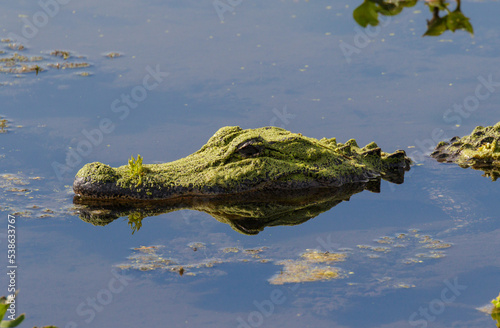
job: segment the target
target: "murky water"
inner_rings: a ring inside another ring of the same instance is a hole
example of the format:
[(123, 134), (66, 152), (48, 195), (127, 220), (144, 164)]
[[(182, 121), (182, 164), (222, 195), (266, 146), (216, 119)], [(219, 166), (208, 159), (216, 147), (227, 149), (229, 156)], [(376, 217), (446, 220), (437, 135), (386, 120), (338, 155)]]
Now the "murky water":
[[(498, 123), (500, 35), (497, 26), (497, 5), (494, 1), (461, 3), (461, 10), (473, 26), (474, 37), (464, 30), (446, 31), (435, 37), (423, 37), (433, 13), (421, 2), (395, 16), (380, 16), (380, 26), (364, 29), (355, 22), (352, 11), (362, 3), (319, 1), (256, 1), (110, 2), (55, 1), (3, 3), (0, 19), (1, 100), (0, 119), (6, 119), (6, 133), (0, 134), (1, 240), (3, 270), (7, 270), (7, 215), (16, 215), (17, 244), (16, 311), (27, 315), (24, 326), (55, 324), (60, 327), (278, 327), (495, 327), (492, 317), (476, 310), (498, 295), (499, 258), (498, 185), (476, 171), (438, 163), (425, 156), (436, 143), (456, 135), (467, 135), (476, 126)], [(335, 137), (342, 142), (354, 137), (361, 146), (375, 140), (386, 152), (402, 148), (417, 162), (400, 186), (383, 182), (380, 194), (365, 191), (300, 225), (267, 227), (257, 235), (245, 235), (206, 213), (185, 209), (142, 219), (142, 227), (133, 233), (126, 216), (101, 226), (82, 221), (73, 211), (71, 186), (75, 172), (87, 162), (100, 161), (113, 166), (124, 165), (131, 155), (142, 154), (145, 163), (172, 161), (197, 151), (217, 129), (228, 124), (249, 128), (274, 125), (315, 138)], [(322, 266), (322, 280), (280, 284), (276, 277), (286, 275), (291, 263)], [(310, 263), (301, 256), (308, 250), (346, 253), (344, 261)], [(6, 296), (9, 282), (5, 273), (1, 279), (0, 294)]]

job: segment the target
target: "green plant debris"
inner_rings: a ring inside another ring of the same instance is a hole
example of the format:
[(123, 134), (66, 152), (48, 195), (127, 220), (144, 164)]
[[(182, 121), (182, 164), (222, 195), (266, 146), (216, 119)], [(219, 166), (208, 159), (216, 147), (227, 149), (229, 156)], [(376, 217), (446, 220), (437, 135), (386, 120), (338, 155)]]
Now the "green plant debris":
[(206, 244), (199, 242), (193, 242), (186, 245), (189, 247), (194, 251), (198, 251), (199, 250), (204, 249), (206, 248)]
[[(221, 247), (218, 235), (211, 239), (217, 242), (210, 243), (194, 242), (181, 242), (172, 239), (169, 246), (159, 245), (141, 246), (134, 248), (132, 254), (125, 263), (116, 266), (124, 270), (151, 271), (169, 272), (179, 274), (182, 267), (184, 276), (211, 275), (218, 275), (225, 274), (223, 264), (236, 263), (272, 263), (282, 268), (268, 280), (270, 284), (280, 285), (290, 283), (295, 283), (327, 281), (334, 279), (346, 278), (354, 274), (352, 270), (353, 265), (364, 266), (370, 266), (380, 269), (381, 274), (374, 271), (373, 277), (369, 279), (368, 284), (380, 286), (387, 288), (415, 288), (415, 278), (412, 274), (413, 270), (408, 270), (407, 265), (418, 265), (428, 260), (442, 258), (442, 251), (433, 251), (426, 253), (418, 253), (425, 243), (419, 242), (429, 237), (420, 235), (416, 232), (396, 233), (393, 238), (404, 235), (401, 242), (405, 242), (407, 247), (399, 250), (399, 252), (385, 253), (375, 252), (369, 249), (358, 249), (342, 248), (336, 251), (324, 251), (316, 249), (307, 249), (297, 256), (283, 255), (283, 248), (265, 247), (244, 248), (238, 245)], [(366, 251), (384, 260), (385, 265), (373, 266), (373, 260), (365, 260)], [(349, 271), (339, 268), (340, 265), (350, 267)], [(400, 272), (409, 272), (410, 276), (402, 276)], [(398, 275), (397, 279), (391, 277), (388, 273)], [(418, 254), (408, 257), (408, 253)]]
[(385, 236), (383, 237), (382, 237), (376, 240), (375, 241), (380, 244), (393, 244), (394, 242), (394, 238), (392, 237)]
[(106, 54), (105, 53), (105, 57), (111, 58), (111, 59), (119, 57), (123, 56), (121, 55), (123, 54), (116, 52), (110, 52)]
[(6, 57), (0, 58), (0, 63), (3, 63), (3, 65), (0, 65), (0, 72), (10, 74), (21, 74), (35, 72), (37, 76), (38, 73), (44, 70), (43, 68), (38, 65), (30, 65), (25, 63), (30, 62), (39, 61), (43, 59), (42, 57), (38, 56), (29, 57), (21, 55), (14, 53), (10, 57)]
[[(4, 56), (0, 57), (0, 73), (10, 74), (16, 77), (21, 77), (22, 74), (29, 73), (35, 73), (36, 77), (41, 72), (52, 69), (78, 69), (92, 66), (87, 62), (75, 62), (70, 60), (84, 58), (84, 56), (75, 56), (68, 51), (56, 50), (49, 52), (50, 56), (46, 57), (38, 55), (32, 56), (22, 55), (17, 52), (20, 51), (27, 51), (27, 49), (21, 44), (10, 42), (7, 46), (7, 52), (2, 50), (0, 54), (7, 54)], [(63, 63), (57, 62), (54, 63), (51, 57), (59, 57), (64, 59)], [(88, 73), (82, 72), (81, 76), (88, 76)], [(2, 83), (2, 85), (12, 85), (12, 83)], [(33, 63), (35, 62), (38, 64), (29, 64), (29, 62)]]
[[(245, 252), (227, 252), (228, 249), (240, 249), (236, 247), (229, 247), (223, 248), (218, 251), (208, 250), (204, 243), (197, 242), (193, 242), (187, 244), (183, 251), (177, 254), (170, 250), (166, 250), (164, 245), (141, 246), (133, 249), (134, 253), (127, 258), (128, 262), (115, 266), (123, 270), (131, 270), (148, 271), (159, 270), (169, 272), (180, 273), (182, 268), (183, 275), (191, 276), (206, 273), (211, 274), (205, 270), (212, 267), (214, 270), (217, 265), (227, 263), (257, 261), (257, 259), (247, 256)], [(180, 254), (184, 255), (182, 260), (176, 259)], [(204, 252), (198, 252), (201, 248)], [(260, 252), (264, 251), (263, 247)]]
[[(443, 251), (435, 251), (437, 250), (446, 249), (452, 247), (452, 244), (441, 240), (435, 239), (428, 235), (421, 235), (418, 230), (411, 229), (406, 233), (399, 233), (392, 236), (384, 236), (375, 240), (375, 242), (388, 245), (383, 247), (379, 246), (365, 245), (356, 245), (368, 258), (375, 259), (382, 258), (381, 254), (388, 254), (397, 250), (407, 248), (412, 245), (416, 252), (412, 255), (401, 260), (402, 263), (409, 264), (423, 263), (424, 259), (436, 259), (445, 257), (446, 253)], [(426, 252), (417, 252), (420, 250), (426, 250)]]
[(39, 74), (38, 73), (43, 71), (43, 67), (42, 69), (39, 65), (20, 65), (22, 66), (14, 67), (6, 67), (0, 68), (0, 72), (4, 73), (15, 74), (22, 74), (35, 72), (37, 76)]
[(328, 266), (314, 266), (305, 261), (299, 261), (287, 260), (276, 263), (284, 266), (283, 270), (278, 274), (272, 277), (269, 281), (271, 285), (280, 285), (288, 283), (297, 283), (308, 282), (323, 281), (340, 278), (341, 276), (339, 269)]
[(49, 67), (59, 69), (70, 69), (83, 68), (90, 67), (90, 64), (85, 62), (77, 63), (69, 62), (65, 62), (63, 63), (59, 63), (53, 64), (53, 63), (46, 65)]
[(15, 43), (10, 43), (7, 45), (10, 49), (15, 50), (21, 51), (25, 49), (25, 46), (21, 44)]
[(442, 258), (446, 256), (444, 252), (440, 251), (431, 251), (427, 253), (421, 253), (414, 255), (417, 257), (422, 258), (437, 259)]
[(227, 248), (223, 248), (222, 251), (224, 253), (236, 253), (240, 252), (240, 249), (237, 247), (225, 247)]
[[(265, 250), (266, 249), (268, 249), (268, 247), (259, 247), (261, 248), (253, 249), (247, 249), (243, 251), (245, 253), (250, 255), (255, 258), (261, 258), (259, 254)], [(268, 261), (265, 259), (263, 259), (263, 261)]]
[(277, 265), (282, 265), (283, 269), (269, 280), (270, 284), (276, 285), (280, 285), (288, 283), (297, 283), (319, 281), (323, 281), (340, 278), (346, 276), (341, 273), (340, 269), (332, 267), (328, 265), (316, 265), (322, 263), (328, 263), (341, 262), (346, 260), (347, 254), (343, 253), (323, 252), (316, 250), (307, 250), (302, 254), (298, 260), (292, 260), (290, 259), (276, 262)]
[(402, 263), (406, 264), (410, 264), (423, 263), (423, 260), (414, 258), (407, 258), (403, 260)]
[(332, 263), (345, 261), (348, 255), (344, 253), (323, 252), (316, 250), (307, 249), (306, 252), (302, 253), (297, 261), (289, 259), (276, 262), (277, 266), (282, 264), (283, 268), (280, 272), (269, 279), (270, 284), (276, 285), (280, 285), (288, 283), (295, 283), (319, 281), (323, 281), (345, 277), (340, 273), (340, 269), (332, 267), (328, 265), (317, 265), (321, 263)]
[(25, 62), (29, 61), (29, 59), (28, 57), (23, 55), (19, 55), (18, 53), (14, 53), (9, 57), (0, 58), (0, 62), (12, 63), (19, 62)]
[(8, 132), (7, 128), (9, 127), (7, 119), (1, 118), (0, 116), (0, 133), (6, 133)]
[(26, 188), (21, 188), (13, 187), (8, 189), (7, 190), (7, 191), (12, 192), (26, 192), (30, 191), (30, 190)]
[(69, 51), (57, 50), (55, 50), (51, 52), (50, 55), (58, 57), (62, 57), (65, 60), (67, 60), (71, 55)]
[(337, 253), (323, 252), (316, 250), (312, 250), (308, 249), (300, 256), (304, 259), (311, 263), (324, 263), (344, 261), (347, 257), (347, 254), (343, 253)]

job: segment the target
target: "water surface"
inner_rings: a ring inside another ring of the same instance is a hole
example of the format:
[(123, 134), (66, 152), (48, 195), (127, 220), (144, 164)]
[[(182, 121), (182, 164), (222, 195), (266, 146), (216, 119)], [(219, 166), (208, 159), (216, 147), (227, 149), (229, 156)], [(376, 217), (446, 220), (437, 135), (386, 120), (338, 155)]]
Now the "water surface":
[[(422, 2), (404, 11), (379, 28), (370, 28), (369, 43), (356, 47), (362, 28), (351, 18), (357, 3), (321, 1), (242, 2), (220, 17), (210, 1), (157, 2), (69, 2), (52, 8), (52, 16), (28, 36), (26, 28), (43, 9), (37, 4), (22, 2), (1, 4), (0, 31), (2, 38), (18, 35), (26, 49), (15, 51), (2, 42), (2, 59), (17, 52), (27, 57), (42, 56), (40, 73), (0, 74), (1, 116), (9, 121), (8, 133), (0, 135), (2, 236), (6, 237), (6, 215), (18, 215), (18, 310), (27, 314), (25, 326), (94, 327), (144, 326), (195, 327), (425, 327), (495, 327), (490, 317), (476, 310), (498, 294), (498, 185), (476, 171), (438, 163), (426, 157), (437, 141), (470, 133), (475, 126), (496, 124), (499, 98), (497, 84), (469, 112), (455, 110), (469, 103), (484, 80), (500, 81), (498, 51), (497, 7), (494, 1), (462, 3), (462, 10), (474, 27), (474, 37), (465, 31), (447, 32), (438, 37), (423, 37), (432, 14)], [(269, 227), (257, 235), (246, 237), (204, 213), (184, 210), (144, 219), (142, 228), (133, 234), (125, 217), (102, 227), (85, 223), (72, 212), (71, 186), (75, 172), (87, 162), (98, 161), (114, 166), (125, 164), (131, 155), (141, 154), (147, 163), (172, 161), (197, 151), (217, 129), (230, 124), (248, 128), (274, 125), (315, 138), (335, 137), (342, 142), (354, 137), (361, 146), (375, 140), (385, 151), (404, 149), (416, 162), (403, 185), (383, 183), (381, 193), (364, 192), (299, 226)], [(307, 249), (348, 252), (348, 260), (338, 263), (344, 278), (320, 282), (274, 285), (268, 281), (283, 268), (275, 262), (299, 257)], [(229, 260), (195, 272), (195, 276), (166, 271), (121, 270), (115, 266), (125, 263), (136, 247), (162, 245), (161, 254), (181, 261), (220, 258)], [(426, 235), (453, 245), (440, 258), (416, 257), (425, 250), (418, 238), (408, 239), (407, 247), (376, 253), (357, 245), (377, 246), (380, 237), (394, 237), (401, 233)], [(265, 247), (262, 256), (270, 261), (242, 261), (244, 249)], [(87, 67), (58, 69), (48, 64), (88, 63)], [(201, 242), (207, 246), (194, 254), (188, 243)], [(50, 55), (55, 50), (70, 51), (69, 59)], [(359, 50), (348, 57), (341, 49), (347, 44)], [(221, 249), (239, 247), (239, 253), (226, 255)], [(408, 257), (415, 257), (421, 262), (404, 264)], [(2, 295), (7, 293), (5, 275), (2, 281)], [(114, 58), (105, 57), (111, 51), (122, 55)], [(15, 187), (27, 191), (8, 191)]]

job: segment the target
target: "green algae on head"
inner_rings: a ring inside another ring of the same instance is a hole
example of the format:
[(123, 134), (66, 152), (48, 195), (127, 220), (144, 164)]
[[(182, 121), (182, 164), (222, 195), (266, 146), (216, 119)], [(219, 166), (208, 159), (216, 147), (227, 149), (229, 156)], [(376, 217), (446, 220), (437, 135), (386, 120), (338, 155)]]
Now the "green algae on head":
[(443, 141), (438, 144), (431, 156), (440, 162), (453, 162), (464, 168), (470, 167), (484, 171), (486, 176), (490, 176), (495, 181), (500, 175), (500, 121), (493, 126), (485, 127), (479, 126), (474, 129), (470, 135), (461, 138), (455, 137), (448, 142)]
[(161, 164), (140, 164), (144, 172), (139, 175), (129, 165), (113, 168), (101, 163), (91, 163), (86, 165), (77, 173), (74, 183), (74, 192), (82, 197), (101, 199), (142, 199), (151, 200), (190, 196), (204, 196), (237, 194), (250, 191), (272, 191), (326, 187), (338, 187), (348, 183), (366, 182), (371, 179), (382, 178), (395, 183), (402, 183), (405, 171), (409, 170), (410, 161), (402, 150), (391, 154), (385, 153), (374, 143), (360, 149), (353, 138), (344, 144), (337, 142), (335, 138), (318, 140), (275, 127), (268, 127), (244, 130), (239, 127), (223, 127), (216, 132), (200, 150), (184, 158), (173, 162)]

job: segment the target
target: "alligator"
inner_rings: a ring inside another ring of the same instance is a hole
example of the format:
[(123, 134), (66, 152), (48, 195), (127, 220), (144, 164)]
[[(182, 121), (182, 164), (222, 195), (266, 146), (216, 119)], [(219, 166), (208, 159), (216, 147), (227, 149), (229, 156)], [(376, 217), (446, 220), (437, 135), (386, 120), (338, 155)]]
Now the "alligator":
[(353, 138), (342, 144), (334, 138), (314, 139), (276, 127), (268, 127), (244, 130), (236, 126), (230, 126), (219, 129), (200, 150), (182, 159), (167, 163), (142, 165), (142, 160), (132, 160), (126, 165), (115, 168), (99, 162), (89, 163), (77, 172), (73, 186), (75, 194), (85, 199), (142, 200), (150, 201), (202, 196), (241, 195), (247, 193), (264, 191), (278, 193), (288, 190), (306, 190), (312, 188), (324, 188), (339, 187), (345, 184), (364, 182), (381, 178), (397, 184), (404, 182), (404, 172), (409, 170), (411, 162), (402, 149), (392, 153), (383, 153), (376, 143), (372, 142), (361, 149)]
[(470, 135), (459, 138), (458, 136), (454, 137), (448, 142), (443, 141), (439, 143), (431, 154), (431, 156), (440, 162), (455, 163), (464, 168), (472, 167), (473, 169), (485, 171), (485, 176), (491, 177), (494, 182), (500, 175), (500, 121), (493, 126), (485, 127), (479, 126), (474, 129)]

